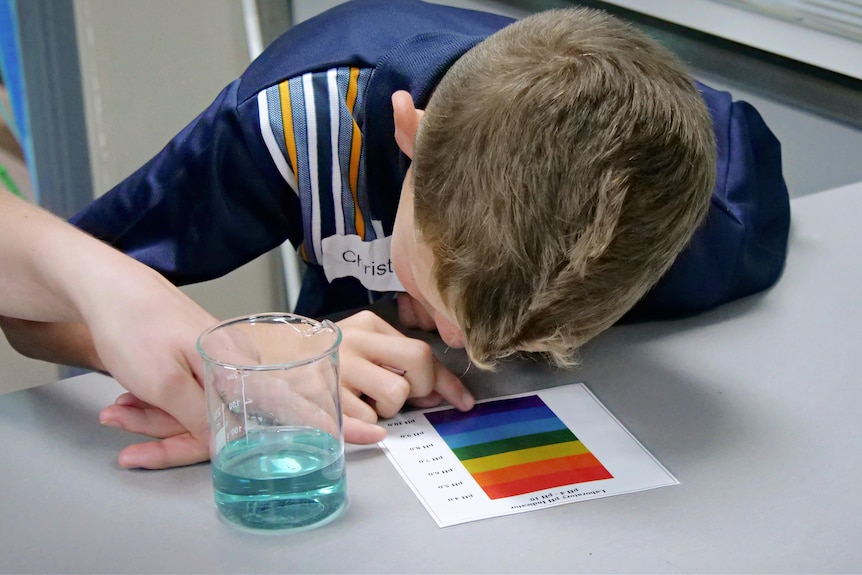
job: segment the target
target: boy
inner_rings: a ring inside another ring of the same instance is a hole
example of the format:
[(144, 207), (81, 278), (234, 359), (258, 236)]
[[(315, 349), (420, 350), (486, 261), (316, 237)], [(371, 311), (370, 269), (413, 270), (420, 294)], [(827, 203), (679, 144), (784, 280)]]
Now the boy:
[[(446, 343), (465, 347), (472, 360), (483, 367), (514, 354), (539, 354), (562, 366), (570, 363), (577, 347), (628, 313), (637, 318), (671, 317), (697, 312), (770, 286), (782, 270), (790, 212), (777, 143), (753, 108), (691, 81), (677, 60), (644, 35), (600, 12), (578, 9), (545, 12), (517, 22), (498, 16), (409, 0), (348, 2), (286, 32), (155, 158), (71, 221), (156, 269), (176, 283), (201, 281), (224, 274), (290, 238), (308, 264), (296, 312), (312, 316), (362, 306), (386, 293), (399, 292), (399, 314), (408, 324), (437, 328)], [(378, 362), (404, 371), (395, 361)]]
[[(536, 318), (527, 312), (532, 291), (543, 289), (551, 277), (528, 277), (538, 270), (516, 264), (499, 278), (490, 271), (486, 253), (465, 267), (480, 266), (479, 279), (452, 280), (442, 258), (462, 259), (461, 246), (436, 246), (443, 231), (418, 228), (437, 257), (436, 282), (465, 333), (471, 357), (483, 364), (516, 351), (517, 342), (489, 344), (496, 334), (521, 331), (524, 347), (560, 358), (621, 316), (667, 268), (700, 221), (711, 191), (716, 170), (705, 152), (704, 113), (695, 106), (675, 110), (695, 94), (676, 61), (642, 35), (595, 11), (575, 10), (538, 14), (497, 42), (484, 43), (469, 63), (459, 62), (463, 54), (512, 21), (499, 16), (413, 1), (370, 1), (345, 3), (286, 32), (153, 160), (75, 218), (72, 222), (155, 268), (177, 284), (219, 277), (290, 238), (309, 265), (296, 311), (311, 316), (363, 306), (383, 292), (404, 291), (390, 262), (389, 245), (408, 160), (397, 148), (391, 96), (399, 90), (408, 90), (417, 108), (423, 108), (454, 62), (459, 79), (449, 82), (448, 95), (486, 71), (481, 88), (499, 94), (459, 94), (456, 104), (430, 98), (427, 161), (417, 142), (417, 207), (428, 215), (445, 208), (474, 210), (460, 225), (464, 243), (474, 244), (469, 234), (500, 234), (492, 239), (517, 262), (540, 256), (559, 259), (571, 247), (585, 278), (591, 275), (629, 204), (624, 184), (603, 199), (595, 185), (601, 180), (654, 179), (653, 188), (678, 184), (662, 178), (689, 177), (684, 188), (665, 190), (648, 210), (661, 229), (630, 238), (636, 244), (676, 235), (654, 259), (655, 245), (619, 257), (653, 260), (635, 281), (623, 265), (594, 287), (564, 286), (556, 304)], [(789, 213), (777, 143), (752, 108), (702, 86), (700, 90), (712, 114), (718, 149), (718, 180), (705, 226), (662, 283), (633, 311), (640, 317), (669, 317), (696, 312), (770, 286), (782, 269)], [(515, 231), (501, 210), (525, 209), (495, 203), (513, 197), (531, 207), (541, 194), (555, 194), (547, 202), (569, 202), (556, 217), (570, 220), (557, 227), (548, 219), (522, 224), (533, 227)], [(576, 291), (593, 290), (586, 298), (605, 302), (626, 283), (638, 284), (599, 306), (589, 328), (576, 327), (582, 319), (557, 317), (563, 307), (582, 307)], [(500, 192), (472, 203), (451, 196), (461, 183), (438, 183), (432, 169), (476, 180), (463, 194)], [(591, 217), (607, 236), (589, 247), (577, 248), (573, 238), (589, 231)], [(471, 101), (477, 102), (473, 125), (463, 125), (443, 117)], [(564, 338), (559, 354), (539, 344), (558, 329), (579, 331)], [(518, 189), (531, 192), (543, 169), (558, 187), (521, 198)], [(527, 168), (540, 153), (552, 164), (529, 173), (508, 163), (515, 154)], [(533, 93), (506, 85), (533, 71)], [(631, 155), (636, 171), (613, 164), (613, 155)], [(675, 149), (660, 146), (662, 137), (693, 139)], [(501, 227), (483, 232), (467, 229), (475, 219)], [(531, 181), (510, 181), (511, 190), (488, 190), (517, 176)], [(495, 88), (495, 67), (511, 64)], [(473, 289), (469, 302), (447, 301)], [(517, 132), (539, 123), (527, 139)], [(621, 220), (620, 226), (643, 226), (647, 223)], [(599, 40), (610, 35), (619, 37), (604, 46)], [(556, 253), (541, 253), (556, 241)], [(642, 104), (636, 117), (629, 104)], [(450, 285), (460, 281), (472, 282), (471, 287)], [(550, 234), (569, 235), (546, 242)]]

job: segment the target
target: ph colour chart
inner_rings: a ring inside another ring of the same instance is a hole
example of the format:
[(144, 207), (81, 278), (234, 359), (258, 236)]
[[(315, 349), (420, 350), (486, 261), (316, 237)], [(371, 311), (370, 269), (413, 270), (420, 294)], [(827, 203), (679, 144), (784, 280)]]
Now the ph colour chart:
[(504, 498), (561, 486), (613, 478), (602, 464), (542, 400), (537, 394), (479, 404), (467, 414), (453, 409), (426, 413), (426, 418), (490, 499)]
[(389, 436), (380, 444), (391, 461), (441, 527), (469, 521), (679, 483), (604, 407), (582, 383), (479, 402), (470, 412), (460, 412), (449, 407), (405, 412), (385, 422)]

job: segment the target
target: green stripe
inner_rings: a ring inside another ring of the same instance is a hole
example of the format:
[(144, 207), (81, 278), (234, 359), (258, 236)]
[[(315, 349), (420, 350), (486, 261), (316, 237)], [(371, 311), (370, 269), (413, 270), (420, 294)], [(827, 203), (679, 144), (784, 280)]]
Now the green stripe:
[(553, 431), (520, 436), (452, 449), (454, 453), (461, 461), (518, 450), (578, 440), (576, 436), (568, 429), (562, 429)]

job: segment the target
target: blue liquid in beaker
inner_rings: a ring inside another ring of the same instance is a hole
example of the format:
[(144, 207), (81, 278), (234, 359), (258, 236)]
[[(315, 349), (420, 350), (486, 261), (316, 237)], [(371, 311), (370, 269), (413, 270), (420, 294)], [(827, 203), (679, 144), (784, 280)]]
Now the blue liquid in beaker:
[(332, 518), (345, 506), (346, 492), (343, 450), (339, 440), (322, 431), (306, 427), (276, 427), (249, 431), (245, 436), (226, 445), (212, 462), (212, 469), (216, 504), (220, 513), (229, 521), (252, 529), (275, 530), (294, 529), (313, 526)]

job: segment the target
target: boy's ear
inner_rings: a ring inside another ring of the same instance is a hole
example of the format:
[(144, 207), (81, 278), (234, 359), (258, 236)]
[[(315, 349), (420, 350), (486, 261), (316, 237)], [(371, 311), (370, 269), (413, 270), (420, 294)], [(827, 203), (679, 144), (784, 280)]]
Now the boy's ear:
[(414, 142), (424, 111), (416, 109), (411, 96), (407, 91), (397, 91), (392, 96), (392, 100), (395, 128), (395, 138), (398, 145), (403, 153), (412, 159), (413, 155)]

